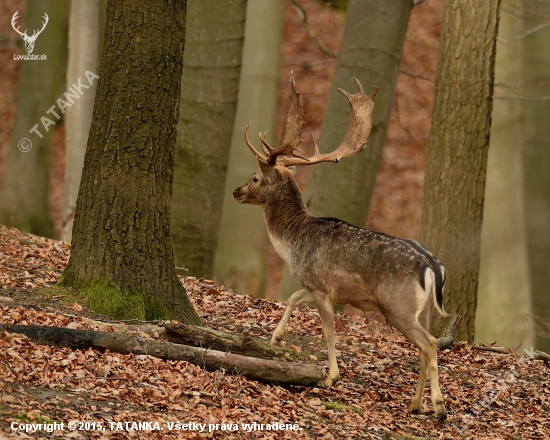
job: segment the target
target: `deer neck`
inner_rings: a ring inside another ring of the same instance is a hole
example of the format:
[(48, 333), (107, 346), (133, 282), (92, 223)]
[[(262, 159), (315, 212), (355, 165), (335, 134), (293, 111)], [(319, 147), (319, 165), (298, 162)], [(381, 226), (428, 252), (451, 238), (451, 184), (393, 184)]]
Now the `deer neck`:
[(281, 257), (288, 263), (289, 255), (288, 247), (299, 233), (304, 223), (312, 217), (309, 212), (304, 202), (300, 191), (295, 181), (290, 181), (290, 184), (282, 186), (273, 191), (262, 206), (265, 221), (269, 236), (275, 248)]

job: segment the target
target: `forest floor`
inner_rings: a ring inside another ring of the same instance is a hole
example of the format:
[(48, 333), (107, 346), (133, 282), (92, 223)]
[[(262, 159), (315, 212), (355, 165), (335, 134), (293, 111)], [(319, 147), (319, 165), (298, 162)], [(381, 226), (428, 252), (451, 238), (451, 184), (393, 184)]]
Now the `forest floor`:
[[(418, 377), (418, 351), (396, 331), (375, 321), (338, 314), (335, 319), (339, 365), (342, 379), (332, 388), (275, 385), (249, 380), (233, 371), (221, 370), (210, 372), (187, 362), (165, 361), (154, 357), (36, 345), (22, 335), (4, 333), (0, 335), (0, 438), (219, 438), (428, 439), (550, 439), (550, 404), (549, 365), (528, 356), (477, 351), (465, 343), (458, 343), (449, 349), (439, 351), (440, 381), (448, 412), (448, 420), (441, 424), (434, 415), (429, 396), (429, 381), (425, 391), (423, 414), (406, 414)], [(0, 324), (36, 325), (92, 329), (86, 318), (107, 319), (87, 310), (73, 293), (56, 286), (70, 254), (70, 244), (28, 234), (0, 225)], [(209, 327), (268, 340), (283, 312), (285, 305), (273, 301), (238, 295), (207, 280), (182, 278), (194, 307)], [(301, 305), (294, 313), (287, 328), (286, 349), (291, 350), (313, 350), (319, 354), (310, 360), (327, 370), (326, 351), (317, 310)], [(64, 431), (25, 433), (11, 425), (64, 423)], [(149, 422), (163, 431), (140, 431), (132, 429), (131, 422)], [(283, 424), (294, 430), (267, 430), (267, 426), (278, 428)], [(76, 430), (69, 431), (68, 422), (76, 422)]]

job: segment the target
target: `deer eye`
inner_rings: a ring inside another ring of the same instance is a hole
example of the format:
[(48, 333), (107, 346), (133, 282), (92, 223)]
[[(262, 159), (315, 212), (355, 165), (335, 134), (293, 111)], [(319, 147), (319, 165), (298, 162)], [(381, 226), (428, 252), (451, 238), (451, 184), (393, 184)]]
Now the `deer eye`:
[(258, 183), (259, 181), (259, 179), (255, 176), (253, 176), (252, 181), (254, 183)]

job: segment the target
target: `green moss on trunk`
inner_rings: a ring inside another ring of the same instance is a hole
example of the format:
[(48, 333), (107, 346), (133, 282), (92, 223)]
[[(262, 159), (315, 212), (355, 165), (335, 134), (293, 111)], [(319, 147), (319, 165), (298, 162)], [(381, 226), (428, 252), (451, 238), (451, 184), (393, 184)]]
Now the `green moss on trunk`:
[(71, 256), (61, 284), (77, 289), (91, 310), (117, 317), (174, 318), (189, 324), (202, 325), (175, 272), (170, 224), (170, 204), (184, 45), (186, 2), (179, 0), (148, 2), (137, 0), (110, 0), (108, 4), (105, 41), (92, 122), (89, 135), (73, 227)]

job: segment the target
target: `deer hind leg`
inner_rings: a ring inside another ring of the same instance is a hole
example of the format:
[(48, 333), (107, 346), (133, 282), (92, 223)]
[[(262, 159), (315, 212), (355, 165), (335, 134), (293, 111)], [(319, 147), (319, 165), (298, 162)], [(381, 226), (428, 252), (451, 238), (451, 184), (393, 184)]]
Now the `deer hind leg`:
[(426, 379), (428, 374), (427, 361), (424, 351), (419, 350), (420, 363), (419, 378), (418, 382), (415, 396), (413, 400), (408, 409), (408, 412), (422, 412), (422, 399), (424, 391)]
[(283, 316), (281, 320), (277, 326), (272, 336), (271, 345), (280, 345), (283, 337), (285, 333), (285, 329), (288, 322), (295, 307), (300, 304), (306, 302), (313, 303), (313, 298), (310, 291), (306, 289), (302, 289), (292, 294), (288, 301), (288, 303)]
[(401, 330), (404, 335), (420, 349), (420, 368), (419, 381), (417, 391), (409, 410), (413, 411), (421, 409), (421, 400), (426, 377), (426, 363), (430, 378), (432, 403), (437, 417), (441, 421), (445, 420), (447, 415), (443, 399), (439, 385), (437, 361), (437, 351), (435, 338), (428, 333), (420, 324), (416, 318), (412, 326)]
[[(422, 399), (424, 392), (426, 379), (429, 373), (427, 356), (423, 350), (419, 350), (420, 363), (419, 370), (419, 380), (417, 386), (416, 393), (412, 403), (408, 408), (408, 412), (422, 412)], [(423, 328), (429, 333), (429, 328), (433, 307), (429, 302), (418, 318)]]
[[(440, 420), (444, 420), (447, 414), (439, 386), (437, 362), (437, 351), (435, 338), (426, 330), (431, 312), (431, 304), (427, 301), (432, 301), (431, 295), (427, 294), (419, 285), (415, 287), (415, 295), (406, 294), (409, 289), (405, 287), (403, 291), (399, 292), (399, 296), (406, 300), (397, 306), (382, 310), (384, 315), (391, 325), (395, 327), (410, 341), (418, 347), (420, 360), (419, 380), (415, 396), (408, 411), (420, 411), (422, 406), (422, 397), (427, 375), (429, 373), (431, 389), (431, 397), (435, 413)], [(406, 299), (410, 300), (408, 304)]]
[(334, 383), (340, 379), (339, 369), (338, 368), (335, 347), (334, 311), (332, 302), (329, 296), (321, 292), (314, 292), (313, 295), (314, 302), (319, 312), (322, 324), (323, 331), (327, 347), (329, 362), (329, 372), (325, 382), (327, 388), (331, 387)]

